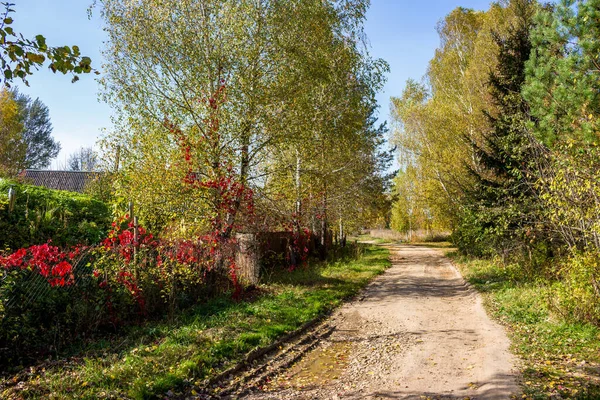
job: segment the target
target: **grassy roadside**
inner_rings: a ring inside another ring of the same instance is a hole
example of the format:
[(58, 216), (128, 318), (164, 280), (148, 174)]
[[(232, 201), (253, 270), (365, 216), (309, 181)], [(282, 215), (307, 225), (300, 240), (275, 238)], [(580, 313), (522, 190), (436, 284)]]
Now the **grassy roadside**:
[(556, 313), (550, 306), (552, 298), (552, 284), (547, 281), (523, 277), (517, 266), (504, 266), (491, 260), (480, 260), (461, 257), (454, 253), (449, 253), (465, 278), (484, 295), (485, 303), (489, 311), (506, 326), (513, 343), (514, 352), (522, 359), (524, 399), (600, 399), (600, 328), (591, 325), (571, 322)]
[(135, 328), (122, 337), (103, 348), (101, 343), (89, 350), (88, 356), (52, 367), (32, 369), (26, 373), (0, 382), (0, 399), (37, 398), (59, 399), (66, 398), (137, 398), (155, 398), (168, 391), (203, 385), (203, 381), (235, 364), (251, 350), (268, 345), (283, 335), (337, 306), (346, 299), (355, 294), (373, 278), (390, 266), (388, 249), (371, 246), (357, 259), (347, 258), (337, 262), (321, 263), (294, 271), (273, 273), (252, 299), (236, 302), (227, 296), (216, 298), (187, 312), (174, 322), (158, 322)]

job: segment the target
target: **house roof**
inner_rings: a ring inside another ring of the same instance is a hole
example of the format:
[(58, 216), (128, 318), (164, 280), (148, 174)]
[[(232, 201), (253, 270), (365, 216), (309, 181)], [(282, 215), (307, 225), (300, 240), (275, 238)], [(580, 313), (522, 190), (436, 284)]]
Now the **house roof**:
[(103, 173), (101, 172), (73, 171), (34, 170), (26, 170), (21, 173), (21, 175), (27, 182), (36, 186), (41, 186), (52, 189), (63, 190), (82, 193), (88, 183)]

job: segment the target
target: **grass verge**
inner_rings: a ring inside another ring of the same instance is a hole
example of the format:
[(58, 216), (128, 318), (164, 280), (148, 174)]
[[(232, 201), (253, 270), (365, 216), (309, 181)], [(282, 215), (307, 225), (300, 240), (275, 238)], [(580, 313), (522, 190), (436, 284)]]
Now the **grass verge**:
[(521, 358), (523, 376), (522, 385), (525, 399), (600, 399), (600, 329), (594, 325), (571, 322), (559, 315), (549, 306), (552, 302), (552, 283), (544, 279), (524, 277), (518, 265), (503, 266), (500, 262), (459, 257), (455, 252), (448, 255), (453, 259), (465, 278), (484, 295), (485, 304), (489, 311), (507, 327), (516, 354)]
[(72, 398), (94, 399), (103, 398), (132, 398), (136, 399), (157, 398), (170, 390), (176, 393), (180, 390), (203, 386), (206, 380), (240, 361), (246, 354), (254, 349), (268, 345), (283, 335), (327, 312), (355, 294), (373, 278), (390, 266), (388, 249), (372, 246), (366, 248), (362, 255), (356, 259), (347, 258), (335, 262), (319, 263), (291, 272), (277, 271), (268, 277), (268, 282), (259, 287), (260, 294), (249, 300), (236, 302), (229, 296), (219, 297), (188, 311), (173, 322), (154, 322), (134, 329), (109, 343), (94, 343), (87, 356), (72, 359), (54, 366), (33, 368), (0, 382), (0, 399), (39, 398), (55, 399)]

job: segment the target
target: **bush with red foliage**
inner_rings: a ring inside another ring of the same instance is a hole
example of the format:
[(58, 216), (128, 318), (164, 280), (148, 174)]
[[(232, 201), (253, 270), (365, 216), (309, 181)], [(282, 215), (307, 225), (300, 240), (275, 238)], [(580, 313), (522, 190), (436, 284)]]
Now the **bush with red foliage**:
[(23, 270), (28, 269), (36, 272), (45, 278), (52, 287), (70, 285), (74, 282), (73, 268), (72, 264), (75, 258), (80, 254), (82, 247), (77, 247), (70, 251), (64, 251), (55, 246), (46, 243), (41, 245), (36, 245), (25, 248), (19, 249), (13, 253), (5, 256), (0, 256), (0, 265), (4, 270), (8, 270), (16, 268)]

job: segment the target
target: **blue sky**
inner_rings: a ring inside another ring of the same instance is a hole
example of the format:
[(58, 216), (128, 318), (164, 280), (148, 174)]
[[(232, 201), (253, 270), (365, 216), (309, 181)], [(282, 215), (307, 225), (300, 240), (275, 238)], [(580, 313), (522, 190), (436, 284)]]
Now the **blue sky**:
[[(366, 31), (370, 41), (372, 56), (387, 60), (391, 69), (385, 89), (378, 97), (380, 107), (380, 119), (387, 119), (389, 112), (389, 98), (400, 94), (407, 78), (421, 78), (439, 42), (435, 27), (438, 21), (456, 7), (460, 6), (477, 9), (487, 9), (490, 0), (429, 0), (425, 1), (403, 0), (373, 0), (367, 16)], [(49, 107), (55, 138), (61, 142), (62, 150), (52, 168), (64, 165), (68, 155), (82, 146), (93, 146), (104, 128), (110, 128), (111, 109), (98, 100), (98, 85), (94, 75), (83, 76), (77, 84), (71, 84), (69, 76), (55, 75), (44, 68), (30, 77), (30, 88), (18, 84), (19, 89), (34, 98), (38, 97)], [(93, 0), (15, 0), (14, 28), (30, 38), (39, 33), (46, 36), (48, 45), (78, 45), (83, 53), (92, 58), (94, 66), (100, 67), (102, 63), (101, 50), (105, 37), (97, 10), (89, 20), (86, 10)]]

